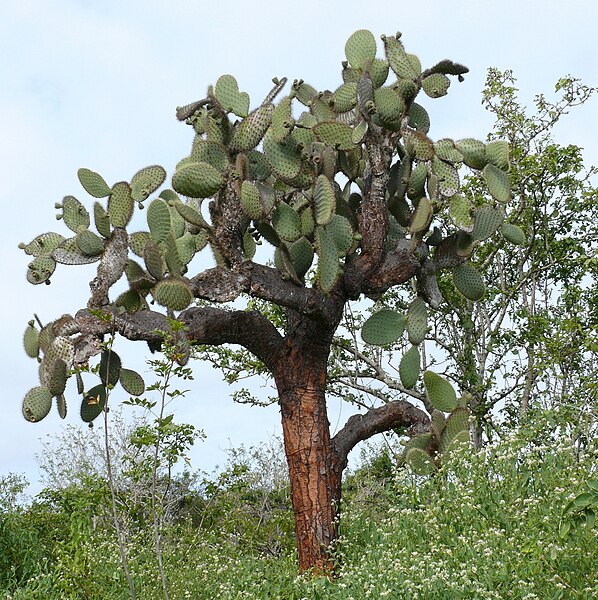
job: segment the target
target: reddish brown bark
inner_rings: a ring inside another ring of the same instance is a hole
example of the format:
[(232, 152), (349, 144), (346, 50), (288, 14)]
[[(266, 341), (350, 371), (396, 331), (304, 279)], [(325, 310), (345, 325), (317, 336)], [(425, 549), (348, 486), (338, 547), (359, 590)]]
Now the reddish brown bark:
[(322, 573), (331, 573), (332, 566), (328, 552), (329, 546), (336, 536), (336, 507), (340, 499), (341, 485), (340, 472), (334, 467), (338, 462), (332, 447), (325, 395), (326, 369), (330, 344), (329, 340), (318, 324), (302, 320), (294, 324), (295, 335), (287, 336), (285, 349), (274, 362), (273, 373), (278, 387), (285, 452), (289, 469), (291, 498), (295, 519), (299, 566), (301, 572), (309, 570)]

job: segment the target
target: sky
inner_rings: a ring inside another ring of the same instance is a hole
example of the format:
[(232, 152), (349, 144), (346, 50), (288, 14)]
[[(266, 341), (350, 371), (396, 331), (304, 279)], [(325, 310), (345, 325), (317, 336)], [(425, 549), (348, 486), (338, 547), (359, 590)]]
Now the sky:
[[(44, 323), (85, 306), (94, 267), (58, 267), (50, 286), (32, 286), (24, 279), (29, 259), (17, 246), (48, 230), (68, 235), (66, 227), (55, 221), (54, 203), (71, 194), (93, 206), (77, 180), (77, 168), (90, 167), (112, 184), (129, 178), (142, 167), (161, 163), (171, 176), (177, 162), (189, 153), (193, 137), (191, 129), (175, 120), (175, 108), (201, 98), (222, 73), (232, 73), (257, 106), (270, 89), (272, 77), (302, 78), (319, 90), (338, 87), (344, 44), (353, 31), (364, 28), (378, 36), (401, 31), (407, 51), (417, 54), (426, 68), (447, 57), (470, 68), (463, 84), (453, 83), (447, 97), (425, 103), (432, 118), (432, 138), (485, 137), (493, 122), (480, 103), (487, 68), (511, 69), (517, 78), (521, 101), (529, 104), (540, 91), (551, 98), (557, 80), (568, 73), (593, 86), (598, 86), (598, 62), (595, 31), (598, 7), (594, 0), (503, 0), (499, 3), (480, 0), (431, 0), (415, 3), (376, 0), (335, 2), (270, 0), (214, 2), (171, 0), (21, 0), (0, 3), (0, 174), (3, 217), (1, 223), (0, 370), (3, 392), (4, 417), (0, 423), (0, 476), (21, 472), (32, 482), (31, 494), (40, 490), (36, 454), (43, 451), (42, 442), (59, 433), (64, 425), (54, 410), (39, 424), (26, 423), (21, 414), (22, 396), (37, 383), (37, 365), (22, 352), (22, 333), (35, 312)], [(278, 409), (241, 406), (232, 402), (229, 388), (209, 365), (194, 365), (195, 380), (187, 397), (176, 401), (177, 418), (203, 429), (207, 437), (191, 451), (192, 467), (208, 471), (224, 463), (229, 446), (257, 444), (280, 432)], [(556, 131), (558, 143), (582, 146), (586, 164), (598, 164), (598, 100), (594, 100), (565, 119)], [(127, 343), (117, 346), (128, 367), (147, 373), (145, 347)], [(350, 415), (350, 408), (336, 403), (329, 407), (333, 430)], [(67, 424), (78, 424), (78, 401), (72, 386)]]

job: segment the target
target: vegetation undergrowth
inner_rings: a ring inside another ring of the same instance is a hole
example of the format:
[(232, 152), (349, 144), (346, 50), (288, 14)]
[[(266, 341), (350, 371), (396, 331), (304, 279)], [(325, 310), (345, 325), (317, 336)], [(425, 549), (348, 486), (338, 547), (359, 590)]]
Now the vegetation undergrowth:
[[(162, 556), (171, 598), (431, 598), (593, 598), (598, 592), (598, 529), (591, 518), (579, 519), (579, 510), (591, 514), (591, 503), (598, 501), (587, 482), (595, 483), (598, 446), (589, 444), (581, 452), (560, 434), (562, 415), (553, 410), (537, 412), (528, 426), (504, 434), (501, 440), (474, 454), (465, 447), (451, 454), (434, 477), (413, 475), (407, 467), (398, 467), (386, 450), (380, 450), (346, 479), (339, 539), (333, 551), (340, 570), (335, 580), (297, 576), (292, 517), (281, 449), (272, 444), (232, 451), (225, 470), (211, 477), (188, 473), (174, 477), (177, 504), (162, 525)], [(13, 475), (0, 480), (0, 588), (5, 599), (125, 598), (129, 590), (121, 566), (114, 528), (109, 526), (110, 489), (103, 478), (84, 477), (62, 489), (48, 487), (29, 504), (17, 501), (27, 482)], [(133, 490), (123, 490), (119, 498), (121, 510), (127, 509), (126, 528), (127, 555), (138, 598), (163, 598), (161, 573), (156, 564), (150, 508), (133, 501)], [(565, 510), (572, 499), (578, 511)]]

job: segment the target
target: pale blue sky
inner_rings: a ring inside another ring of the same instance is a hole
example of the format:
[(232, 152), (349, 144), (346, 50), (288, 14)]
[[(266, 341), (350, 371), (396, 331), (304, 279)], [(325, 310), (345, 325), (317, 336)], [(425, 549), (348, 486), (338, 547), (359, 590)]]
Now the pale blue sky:
[[(16, 246), (47, 230), (66, 231), (55, 221), (53, 204), (69, 193), (85, 199), (75, 173), (82, 165), (100, 172), (110, 184), (131, 177), (140, 167), (160, 163), (172, 174), (175, 163), (188, 153), (192, 140), (191, 130), (174, 119), (175, 107), (202, 97), (207, 87), (223, 73), (232, 73), (257, 105), (271, 86), (271, 77), (303, 78), (318, 89), (334, 89), (340, 82), (340, 64), (346, 39), (355, 29), (368, 28), (377, 36), (402, 31), (407, 50), (419, 55), (425, 67), (447, 57), (467, 65), (471, 71), (462, 84), (453, 83), (448, 97), (426, 104), (432, 116), (432, 137), (485, 137), (492, 121), (479, 104), (487, 67), (511, 68), (518, 78), (522, 98), (529, 102), (537, 92), (551, 93), (558, 78), (568, 73), (598, 86), (598, 61), (595, 29), (598, 13), (594, 0), (485, 2), (481, 0), (409, 2), (393, 1), (296, 2), (260, 0), (256, 2), (129, 1), (21, 0), (0, 5), (0, 170), (3, 205), (1, 280), (3, 284), (0, 365), (4, 391), (4, 418), (0, 426), (0, 473), (23, 472), (35, 481), (38, 473), (33, 455), (41, 449), (39, 440), (63, 425), (54, 412), (38, 425), (27, 424), (21, 416), (21, 398), (36, 382), (36, 366), (21, 350), (21, 334), (34, 311), (45, 321), (85, 306), (87, 285), (94, 268), (59, 267), (50, 286), (33, 287), (24, 280), (28, 259)], [(222, 447), (260, 441), (279, 431), (277, 410), (234, 406), (216, 371), (198, 366), (192, 395), (180, 404), (179, 418), (203, 428), (209, 438), (192, 453), (193, 467), (209, 469), (223, 461)], [(598, 163), (598, 108), (596, 99), (558, 128), (559, 141), (584, 146), (587, 163)], [(344, 421), (349, 412), (334, 405), (330, 413), (330, 422)], [(78, 402), (73, 392), (67, 423), (78, 422)], [(141, 371), (146, 368), (139, 351), (131, 359)]]

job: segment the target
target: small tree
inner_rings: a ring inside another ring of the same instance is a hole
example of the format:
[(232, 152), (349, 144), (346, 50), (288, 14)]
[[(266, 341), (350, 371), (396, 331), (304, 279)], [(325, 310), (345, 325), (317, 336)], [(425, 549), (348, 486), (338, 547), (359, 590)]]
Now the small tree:
[[(341, 85), (333, 91), (318, 92), (302, 80), (295, 80), (288, 95), (274, 103), (287, 81), (274, 79), (274, 87), (259, 106), (249, 113), (250, 100), (230, 74), (221, 76), (204, 99), (176, 110), (178, 119), (191, 125), (196, 133), (191, 153), (177, 164), (170, 188), (149, 199), (162, 186), (167, 173), (157, 165), (140, 170), (130, 181), (108, 185), (101, 176), (87, 169), (79, 169), (80, 184), (96, 199), (92, 213), (97, 234), (90, 230), (90, 213), (71, 195), (56, 207), (73, 236), (66, 238), (50, 231), (21, 247), (34, 258), (26, 274), (32, 284), (48, 283), (56, 265), (99, 263), (87, 307), (38, 329), (32, 321), (25, 332), (25, 351), (34, 358), (41, 354), (40, 385), (27, 392), (22, 412), (29, 421), (40, 421), (50, 410), (53, 397), (64, 417), (66, 380), (73, 372), (78, 379), (82, 419), (92, 421), (105, 408), (106, 388), (120, 383), (133, 396), (144, 393), (140, 376), (123, 367), (115, 351), (101, 351), (99, 342), (109, 333), (159, 348), (168, 324), (167, 316), (155, 308), (158, 303), (186, 325), (186, 333), (177, 332), (182, 362), (189, 353), (189, 345), (237, 344), (253, 354), (273, 378), (277, 388), (295, 519), (300, 570), (330, 570), (327, 549), (336, 536), (335, 518), (341, 495), (341, 478), (350, 451), (360, 441), (398, 426), (413, 435), (427, 431), (432, 414), (456, 410), (459, 402), (451, 385), (433, 372), (423, 374), (427, 395), (420, 395), (427, 413), (408, 400), (395, 399), (352, 418), (331, 438), (326, 406), (326, 380), (332, 341), (348, 304), (364, 297), (376, 300), (397, 286), (406, 286), (412, 298), (404, 310), (379, 309), (365, 323), (361, 334), (366, 341), (383, 347), (407, 334), (410, 347), (400, 364), (404, 388), (413, 389), (421, 373), (420, 345), (426, 336), (428, 310), (438, 308), (444, 300), (437, 284), (437, 273), (450, 269), (459, 292), (473, 301), (483, 298), (484, 282), (469, 260), (477, 244), (499, 228), (510, 196), (508, 143), (497, 141), (486, 144), (472, 139), (431, 141), (428, 113), (415, 99), (421, 91), (433, 99), (447, 94), (451, 75), (461, 79), (469, 69), (446, 59), (423, 71), (417, 56), (405, 52), (400, 36), (382, 36), (385, 58), (376, 58), (376, 40), (369, 31), (359, 30), (346, 42)], [(481, 172), (490, 194), (474, 207), (460, 191), (459, 168), (464, 165)], [(91, 357), (101, 353), (99, 384), (85, 392), (79, 372)], [(191, 259), (206, 246), (212, 250), (216, 265), (193, 275)], [(135, 207), (146, 203), (147, 231), (129, 231)], [(257, 262), (255, 248), (265, 240), (274, 247), (274, 265)], [(125, 275), (129, 289), (113, 299), (108, 292)], [(249, 297), (248, 310), (222, 305)], [(508, 228), (506, 238), (519, 241), (522, 231)]]

